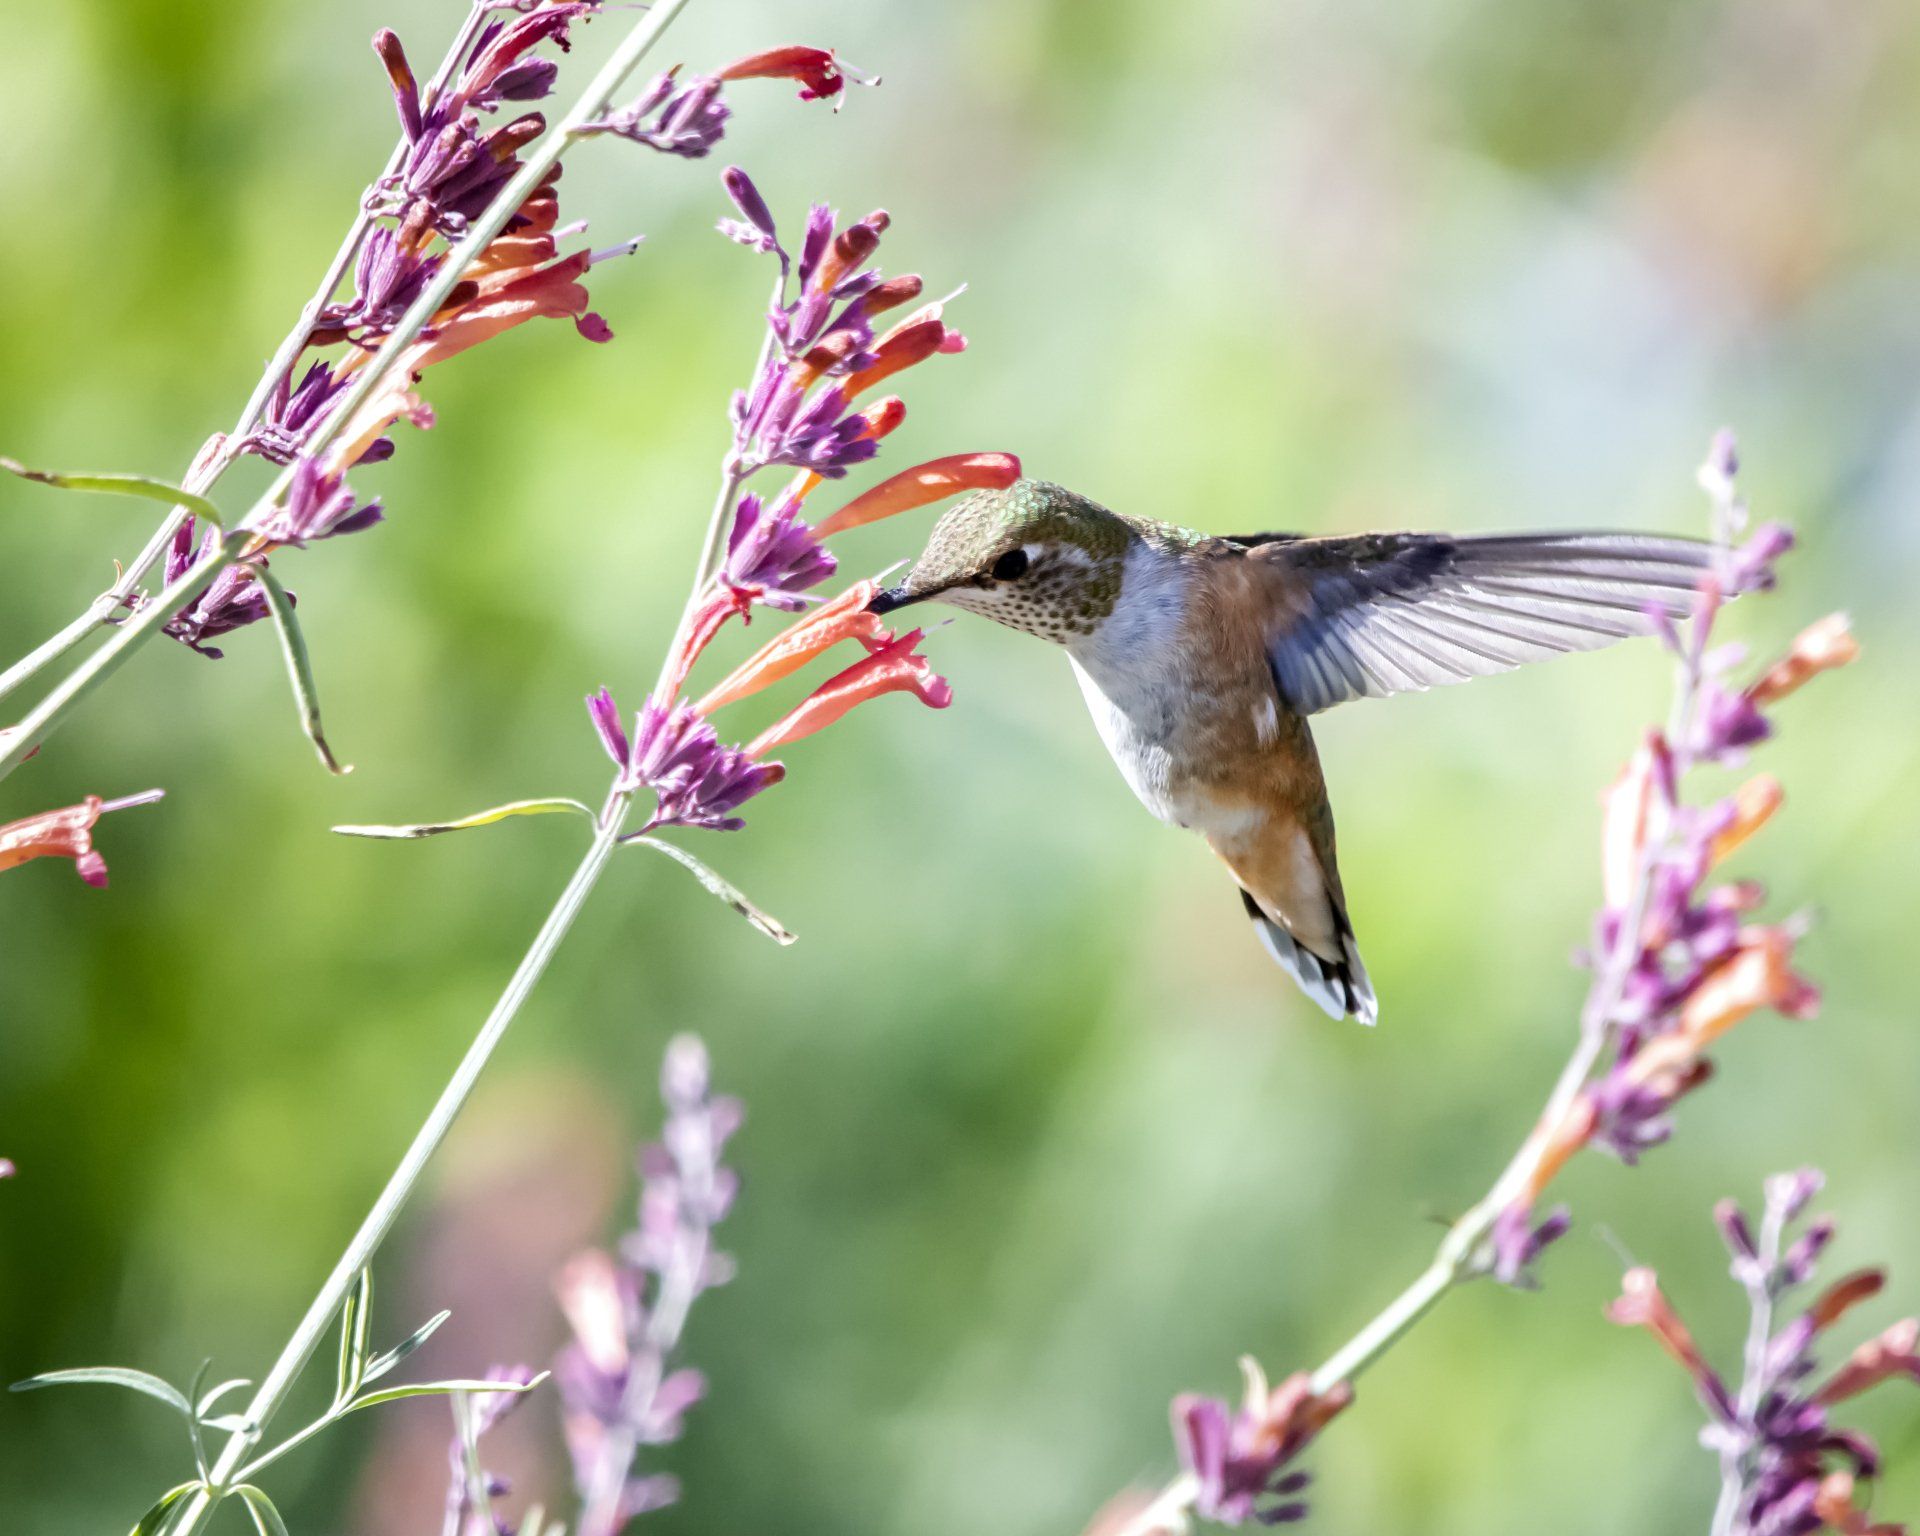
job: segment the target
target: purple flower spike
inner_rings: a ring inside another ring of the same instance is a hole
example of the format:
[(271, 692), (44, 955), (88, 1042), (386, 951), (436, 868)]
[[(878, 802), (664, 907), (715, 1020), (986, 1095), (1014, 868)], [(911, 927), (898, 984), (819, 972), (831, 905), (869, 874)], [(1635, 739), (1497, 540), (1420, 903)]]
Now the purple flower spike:
[(798, 501), (785, 493), (765, 510), (758, 496), (750, 492), (741, 497), (730, 533), (728, 551), (721, 570), (722, 581), (766, 606), (789, 612), (802, 611), (806, 602), (798, 595), (831, 576), (837, 568), (837, 560), (817, 543), (809, 526), (798, 519)]
[(705, 1394), (705, 1381), (697, 1370), (669, 1369), (688, 1310), (701, 1295), (729, 1278), (732, 1264), (712, 1246), (712, 1229), (726, 1214), (736, 1182), (720, 1160), (726, 1142), (742, 1121), (738, 1101), (711, 1095), (706, 1049), (695, 1036), (682, 1035), (669, 1045), (660, 1086), (668, 1110), (660, 1143), (642, 1151), (639, 1228), (612, 1254), (594, 1250), (575, 1257), (557, 1279), (557, 1290), (574, 1337), (555, 1362), (568, 1446), (583, 1506), (577, 1536), (615, 1536), (632, 1517), (673, 1502), (679, 1489), (671, 1476), (635, 1476), (634, 1460), (640, 1448), (678, 1440), (687, 1413)]
[(616, 782), (621, 790), (653, 789), (658, 802), (646, 828), (628, 838), (665, 826), (676, 825), (732, 831), (744, 826), (744, 820), (729, 813), (785, 777), (782, 764), (757, 762), (738, 748), (720, 745), (713, 727), (684, 702), (665, 712), (650, 698), (637, 718), (625, 770)]

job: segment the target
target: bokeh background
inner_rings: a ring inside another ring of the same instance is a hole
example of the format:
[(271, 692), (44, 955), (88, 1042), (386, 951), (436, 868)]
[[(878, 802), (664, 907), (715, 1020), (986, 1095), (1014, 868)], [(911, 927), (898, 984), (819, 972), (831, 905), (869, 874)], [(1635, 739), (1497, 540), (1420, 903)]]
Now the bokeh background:
[[(1761, 647), (1838, 605), (1854, 611), (1867, 660), (1790, 703), (1771, 759), (1790, 808), (1744, 860), (1786, 908), (1821, 909), (1805, 958), (1830, 995), (1819, 1023), (1744, 1025), (1672, 1144), (1634, 1171), (1590, 1159), (1566, 1181), (1581, 1221), (1538, 1294), (1462, 1293), (1363, 1382), (1359, 1409), (1311, 1454), (1328, 1531), (1701, 1531), (1714, 1481), (1685, 1382), (1646, 1342), (1600, 1321), (1626, 1252), (1658, 1265), (1709, 1345), (1732, 1349), (1742, 1321), (1707, 1210), (1778, 1167), (1825, 1165), (1845, 1262), (1891, 1261), (1895, 1298), (1920, 1299), (1920, 1034), (1913, 1021), (1920, 519), (1920, 13), (1904, 0), (1159, 3), (783, 4), (696, 5), (665, 51), (700, 66), (779, 40), (830, 41), (887, 79), (833, 117), (777, 87), (740, 88), (728, 147), (790, 220), (811, 197), (895, 214), (884, 265), (971, 287), (953, 313), (974, 346), (917, 373), (886, 463), (991, 447), (1120, 508), (1216, 527), (1702, 526), (1692, 472), (1715, 426), (1741, 430), (1755, 509), (1802, 530), (1783, 588), (1730, 621)], [(959, 698), (944, 716), (888, 700), (791, 754), (793, 778), (703, 851), (804, 936), (777, 951), (658, 860), (617, 868), (568, 943), (380, 1265), (384, 1331), (456, 1308), (420, 1369), (456, 1374), (553, 1350), (552, 1266), (629, 1219), (631, 1147), (654, 1129), (662, 1043), (696, 1027), (751, 1115), (734, 1149), (747, 1189), (725, 1235), (741, 1275), (698, 1310), (689, 1349), (713, 1385), (684, 1442), (657, 1457), (688, 1489), (653, 1532), (1071, 1533), (1122, 1484), (1169, 1473), (1168, 1394), (1229, 1387), (1243, 1350), (1279, 1371), (1322, 1357), (1407, 1279), (1520, 1136), (1565, 1048), (1583, 979), (1568, 965), (1596, 899), (1596, 791), (1664, 700), (1664, 666), (1648, 645), (1326, 717), (1320, 728), (1354, 914), (1384, 1006), (1378, 1031), (1331, 1026), (1268, 966), (1205, 851), (1142, 815), (1102, 755), (1061, 658), (965, 620), (933, 642)], [(298, 737), (270, 635), (244, 634), (219, 665), (155, 646), (0, 794), (0, 817), (160, 783), (169, 799), (104, 826), (109, 892), (48, 861), (0, 881), (0, 1147), (23, 1171), (0, 1191), (0, 1375), (103, 1361), (257, 1375), (303, 1307), (572, 865), (573, 828), (533, 821), (415, 846), (347, 842), (331, 823), (440, 816), (531, 793), (598, 794), (606, 772), (579, 705), (592, 686), (643, 689), (678, 604), (764, 291), (758, 261), (714, 236), (718, 172), (606, 143), (569, 164), (566, 213), (647, 245), (593, 282), (614, 346), (532, 325), (433, 375), (440, 425), (358, 480), (392, 515), (376, 535), (287, 558), (349, 780), (328, 780)], [(203, 435), (232, 418), (392, 139), (391, 107), (365, 38), (390, 23), (429, 61), (457, 19), (454, 0), (93, 1), (10, 16), (0, 258), (0, 448), (37, 462), (179, 473)], [(5, 1524), (41, 1536), (116, 1530), (187, 1469), (177, 1425), (144, 1399), (78, 1390), (0, 1399)], [(398, 1536), (437, 1530), (447, 1417), (431, 1402), (370, 1415), (284, 1463), (272, 1480), (295, 1532)], [(145, 510), (0, 486), (0, 652), (14, 656), (70, 616), (147, 533)], [(1863, 1406), (1893, 1463), (1878, 1508), (1920, 1513), (1920, 1411), (1899, 1387)], [(523, 1413), (499, 1453), (529, 1494), (564, 1495), (552, 1401)], [(844, 541), (856, 567), (910, 555), (926, 514)]]

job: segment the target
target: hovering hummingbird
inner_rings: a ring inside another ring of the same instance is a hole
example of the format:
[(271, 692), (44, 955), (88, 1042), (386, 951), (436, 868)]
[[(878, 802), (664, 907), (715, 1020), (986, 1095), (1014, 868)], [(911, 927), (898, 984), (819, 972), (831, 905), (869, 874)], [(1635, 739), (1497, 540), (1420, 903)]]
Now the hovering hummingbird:
[(1025, 480), (964, 498), (943, 515), (904, 583), (880, 592), (869, 606), (880, 614), (922, 601), (944, 602), (1064, 646), (1102, 739), (1133, 792), (1158, 819), (1200, 833), (1231, 872), (1265, 949), (1328, 1015), (1374, 1023), (1378, 1006), (1348, 916), (1336, 858), (1333, 816), (1307, 717), (1351, 699), (1415, 690), (1495, 673), (1559, 653), (1593, 649), (1649, 629), (1648, 610), (1683, 612), (1710, 557), (1708, 544), (1658, 535), (1542, 532), (1480, 537), (1408, 532), (1316, 537), (1274, 532), (1225, 537), (1116, 513), (1053, 483)]

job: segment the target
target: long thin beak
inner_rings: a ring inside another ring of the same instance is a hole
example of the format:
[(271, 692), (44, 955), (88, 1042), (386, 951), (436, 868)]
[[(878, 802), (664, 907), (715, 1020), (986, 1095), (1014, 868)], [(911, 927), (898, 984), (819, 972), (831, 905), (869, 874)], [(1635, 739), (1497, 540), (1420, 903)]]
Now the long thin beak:
[(867, 605), (867, 611), (876, 614), (885, 614), (923, 600), (927, 594), (915, 594), (903, 585), (881, 589)]

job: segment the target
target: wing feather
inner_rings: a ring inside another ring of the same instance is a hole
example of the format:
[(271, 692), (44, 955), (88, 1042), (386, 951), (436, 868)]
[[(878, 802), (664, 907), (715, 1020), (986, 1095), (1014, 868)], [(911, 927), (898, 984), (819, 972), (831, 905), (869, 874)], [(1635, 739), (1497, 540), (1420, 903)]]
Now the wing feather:
[(1457, 537), (1434, 534), (1387, 534), (1343, 538), (1281, 539), (1251, 547), (1224, 544), (1216, 558), (1243, 562), (1259, 578), (1269, 610), (1268, 653), (1280, 692), (1301, 713), (1314, 713), (1350, 699), (1416, 690), (1496, 673), (1557, 654), (1594, 649), (1649, 630), (1648, 609), (1684, 613), (1710, 557), (1707, 544), (1653, 534), (1542, 534)]

